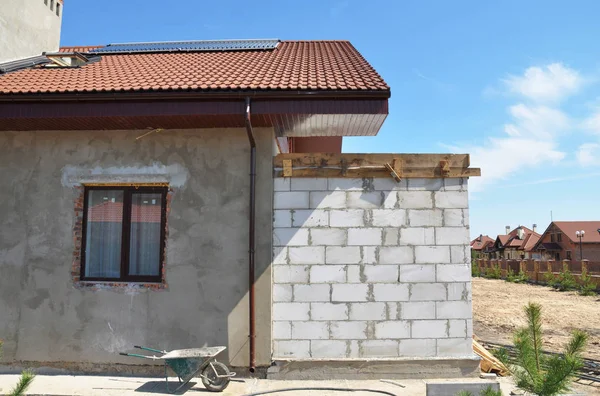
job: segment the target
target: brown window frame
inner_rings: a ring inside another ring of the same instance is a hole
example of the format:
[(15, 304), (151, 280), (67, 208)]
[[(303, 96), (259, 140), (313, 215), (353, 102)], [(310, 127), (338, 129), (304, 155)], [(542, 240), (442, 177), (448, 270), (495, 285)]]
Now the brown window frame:
[[(164, 256), (166, 233), (166, 223), (167, 201), (168, 187), (158, 186), (116, 186), (109, 185), (105, 186), (84, 186), (84, 197), (81, 246), (81, 258), (80, 277), (81, 281), (135, 282), (156, 283), (163, 283), (163, 278)], [(86, 240), (89, 191), (93, 190), (118, 190), (123, 191), (123, 212), (121, 250), (120, 277), (116, 278), (96, 277), (85, 277)], [(159, 266), (158, 276), (129, 275), (129, 265), (131, 218), (131, 201), (133, 193), (161, 193), (161, 224)]]

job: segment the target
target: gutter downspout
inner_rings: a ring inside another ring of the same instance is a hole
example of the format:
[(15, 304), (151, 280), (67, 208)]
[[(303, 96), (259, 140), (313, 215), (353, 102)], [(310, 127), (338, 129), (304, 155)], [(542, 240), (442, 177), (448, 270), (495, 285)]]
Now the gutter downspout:
[(245, 125), (248, 138), (250, 145), (250, 203), (249, 224), (249, 251), (248, 264), (249, 276), (248, 280), (249, 292), (249, 366), (249, 370), (252, 374), (255, 370), (256, 364), (255, 337), (255, 292), (254, 288), (255, 278), (255, 202), (256, 190), (255, 186), (256, 180), (256, 143), (253, 132), (251, 121), (250, 99), (248, 96), (245, 101)]

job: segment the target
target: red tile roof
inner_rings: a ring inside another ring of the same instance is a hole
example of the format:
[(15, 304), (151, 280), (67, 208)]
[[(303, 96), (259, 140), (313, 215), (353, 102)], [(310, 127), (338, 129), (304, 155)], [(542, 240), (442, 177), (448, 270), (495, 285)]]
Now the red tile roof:
[(598, 231), (600, 228), (600, 221), (555, 221), (554, 223), (571, 241), (579, 243), (579, 238), (576, 237), (576, 231), (582, 230), (586, 232), (582, 240), (583, 243), (600, 243), (600, 234)]
[[(274, 91), (311, 91), (315, 90), (360, 92), (369, 91), (389, 92), (389, 87), (374, 69), (348, 41), (282, 41), (275, 50), (253, 50), (233, 51), (113, 54), (102, 54), (101, 61), (87, 64), (79, 68), (53, 68), (35, 67), (0, 76), (0, 94), (69, 93), (164, 91), (230, 91), (251, 90)], [(62, 51), (89, 51), (92, 47), (65, 47)]]
[(485, 248), (488, 244), (493, 244), (494, 240), (488, 236), (486, 234), (485, 236), (481, 236), (481, 241), (479, 237), (471, 241), (471, 248), (474, 250), (481, 250)]
[[(500, 243), (503, 248), (507, 247), (521, 249), (527, 251), (531, 251), (539, 239), (540, 239), (541, 235), (524, 226), (519, 226), (508, 233), (510, 234), (502, 235), (498, 235), (497, 239), (499, 239)], [(518, 234), (519, 229), (523, 229), (523, 239), (519, 239)]]

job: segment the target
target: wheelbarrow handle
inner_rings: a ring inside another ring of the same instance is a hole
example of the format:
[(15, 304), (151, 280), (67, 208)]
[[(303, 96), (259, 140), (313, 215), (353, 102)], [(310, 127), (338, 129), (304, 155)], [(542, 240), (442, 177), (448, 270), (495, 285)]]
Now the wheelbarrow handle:
[(139, 354), (127, 353), (120, 352), (119, 355), (133, 357), (143, 358), (156, 360), (157, 359), (161, 359), (155, 356), (151, 356), (143, 355)]
[(165, 351), (163, 351), (152, 348), (145, 347), (136, 345), (134, 348), (140, 349), (152, 352), (160, 353), (163, 354), (167, 352)]

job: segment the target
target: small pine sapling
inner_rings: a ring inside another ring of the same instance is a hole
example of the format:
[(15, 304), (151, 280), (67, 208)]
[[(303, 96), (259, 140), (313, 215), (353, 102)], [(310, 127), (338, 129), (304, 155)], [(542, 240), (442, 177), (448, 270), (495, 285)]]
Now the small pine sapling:
[(596, 295), (596, 285), (592, 278), (592, 276), (588, 273), (587, 269), (583, 269), (580, 278), (579, 290), (579, 294), (586, 296), (591, 296)]

